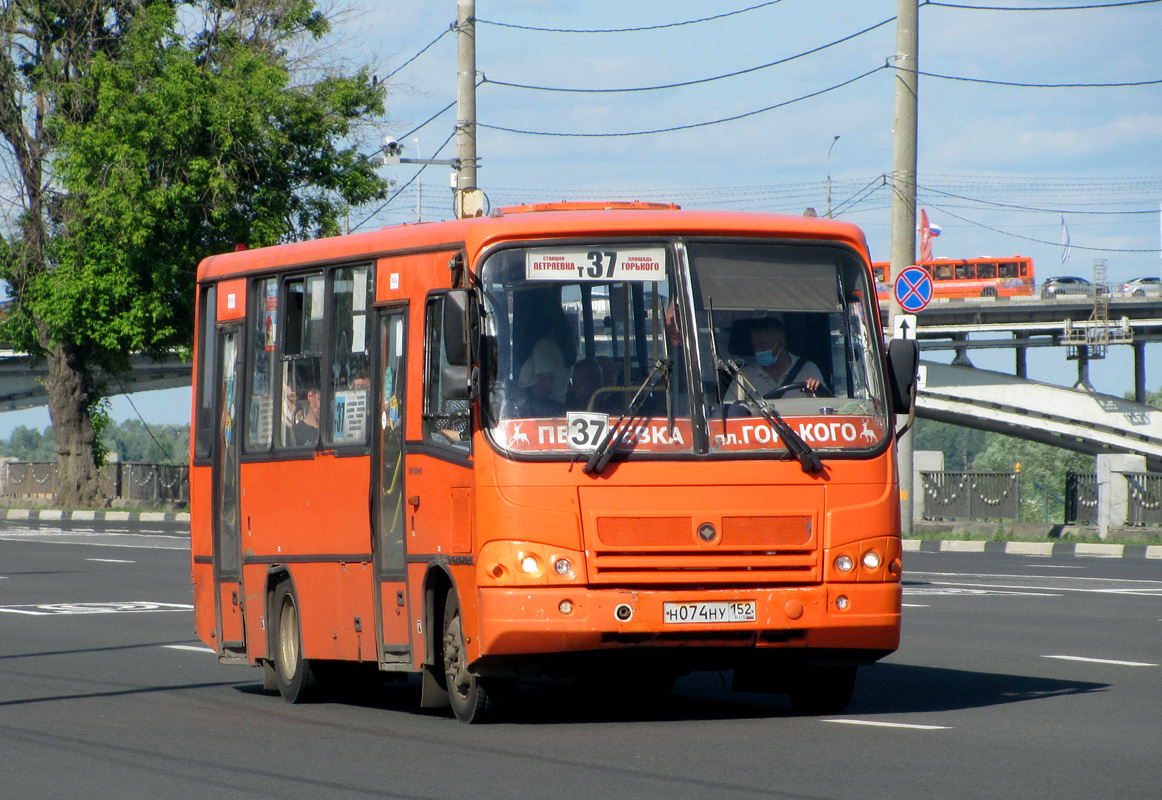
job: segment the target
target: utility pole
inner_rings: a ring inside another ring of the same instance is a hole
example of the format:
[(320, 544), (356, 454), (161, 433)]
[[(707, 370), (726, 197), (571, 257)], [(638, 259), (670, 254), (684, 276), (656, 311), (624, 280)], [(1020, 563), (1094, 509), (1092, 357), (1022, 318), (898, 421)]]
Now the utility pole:
[[(915, 263), (918, 64), (918, 40), (919, 0), (897, 0), (897, 44), (894, 58), (895, 94), (895, 119), (893, 145), (892, 199), (890, 273), (893, 281), (906, 268)], [(910, 430), (898, 440), (898, 465), (900, 485), (902, 533), (910, 536), (913, 526), (913, 451), (912, 434)], [(889, 292), (889, 330), (895, 330), (895, 317), (902, 312), (893, 292)]]
[(458, 166), (455, 205), (457, 218), (480, 216), (483, 212), (483, 194), (477, 186), (476, 115), (476, 87), (475, 0), (457, 0), (458, 9), (457, 24), (457, 120), (456, 129)]

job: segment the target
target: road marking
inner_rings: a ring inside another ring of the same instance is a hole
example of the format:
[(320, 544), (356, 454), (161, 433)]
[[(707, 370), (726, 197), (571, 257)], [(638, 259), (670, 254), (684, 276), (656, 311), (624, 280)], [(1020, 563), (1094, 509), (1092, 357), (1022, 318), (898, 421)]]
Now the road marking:
[(193, 610), (193, 605), (143, 601), (121, 601), (123, 602), (87, 603), (70, 603), (0, 606), (0, 612), (45, 616), (50, 615), (101, 614), (170, 612)]
[(873, 721), (852, 719), (830, 719), (821, 721), (831, 723), (853, 725), (876, 727), (904, 729), (927, 730), (939, 730), (950, 729), (950, 726), (913, 724)]
[(1031, 568), (1046, 569), (1079, 570), (1088, 569), (1088, 567), (1069, 565), (1063, 565), (1043, 563), (1030, 563), (1025, 566)]
[(188, 651), (209, 653), (214, 654), (216, 651), (210, 648), (202, 646), (178, 645), (164, 645), (163, 648), (170, 649)]
[(902, 591), (904, 595), (911, 596), (971, 596), (1004, 595), (1043, 597), (1059, 597), (1063, 595), (1048, 592), (1034, 591), (1015, 591), (1004, 588), (993, 589), (992, 587), (981, 588), (977, 585), (973, 585), (973, 588), (967, 588), (957, 585), (937, 582), (932, 584), (917, 586), (904, 586)]
[[(948, 585), (994, 589), (1093, 593), (1142, 596), (1162, 596), (1162, 581), (1063, 575), (1048, 576), (988, 573), (966, 573), (923, 571), (907, 571), (905, 577), (946, 578), (951, 580), (929, 580), (930, 585)], [(1017, 581), (1041, 581), (1040, 585), (996, 583), (970, 583), (968, 579), (1009, 579)], [(905, 584), (905, 593), (909, 587)]]
[(924, 608), (931, 607), (927, 604), (916, 604), (902, 603), (902, 607), (909, 608)]
[(132, 564), (137, 562), (132, 560), (118, 559), (90, 558), (87, 558), (86, 561), (94, 562), (115, 563), (125, 563)]
[(1139, 667), (1156, 667), (1159, 665), (1154, 663), (1107, 659), (1103, 659), (1086, 657), (1063, 655), (1042, 655), (1043, 658), (1055, 659), (1080, 662), (1122, 666)]

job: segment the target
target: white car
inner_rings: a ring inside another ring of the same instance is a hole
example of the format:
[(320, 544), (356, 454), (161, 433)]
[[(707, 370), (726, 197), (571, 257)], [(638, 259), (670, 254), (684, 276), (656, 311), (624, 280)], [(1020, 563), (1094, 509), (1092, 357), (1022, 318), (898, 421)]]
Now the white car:
[(1148, 295), (1157, 296), (1162, 296), (1162, 277), (1141, 277), (1127, 281), (1121, 285), (1121, 294), (1136, 297), (1143, 297)]

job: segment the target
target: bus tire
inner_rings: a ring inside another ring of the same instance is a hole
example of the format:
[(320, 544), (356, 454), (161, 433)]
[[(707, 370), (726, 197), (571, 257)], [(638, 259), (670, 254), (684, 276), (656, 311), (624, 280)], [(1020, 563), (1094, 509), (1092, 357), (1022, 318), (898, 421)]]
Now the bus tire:
[(442, 661), (448, 696), (455, 717), (463, 723), (476, 724), (492, 721), (498, 716), (497, 686), (488, 679), (476, 675), (469, 671), (464, 638), (460, 605), (456, 593), (453, 588), (448, 595), (444, 611), (442, 646)]
[(279, 692), (287, 702), (297, 703), (309, 700), (318, 692), (319, 684), (309, 661), (303, 657), (300, 614), (297, 599), (289, 581), (284, 581), (276, 587), (273, 597), (273, 608), (275, 619), (273, 634), (273, 649), (275, 681)]
[(787, 692), (794, 712), (805, 715), (832, 714), (842, 712), (849, 704), (854, 690), (857, 668), (852, 665), (837, 665), (835, 666), (817, 666), (805, 668), (794, 682), (794, 688)]
[(985, 298), (997, 298), (997, 291), (995, 287), (985, 287), (982, 291), (981, 296)]

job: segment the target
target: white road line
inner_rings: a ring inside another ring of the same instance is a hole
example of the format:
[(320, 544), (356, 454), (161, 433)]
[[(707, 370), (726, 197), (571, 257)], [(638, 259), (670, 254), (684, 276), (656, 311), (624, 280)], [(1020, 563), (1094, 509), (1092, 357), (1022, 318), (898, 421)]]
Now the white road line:
[(924, 608), (931, 607), (927, 604), (916, 604), (902, 603), (902, 607), (909, 608)]
[(178, 645), (164, 645), (163, 648), (170, 649), (187, 651), (211, 653), (212, 654), (216, 652), (215, 650), (202, 646)]
[(1156, 667), (1160, 665), (1154, 663), (1107, 659), (1085, 657), (1065, 655), (1043, 655), (1043, 658), (1090, 663), (1135, 667)]
[(903, 729), (926, 730), (941, 730), (950, 729), (950, 726), (897, 723), (851, 719), (830, 719), (821, 721), (831, 723), (864, 726)]
[(86, 561), (94, 562), (115, 563), (126, 563), (130, 564), (137, 563), (136, 561), (121, 559), (86, 558)]

